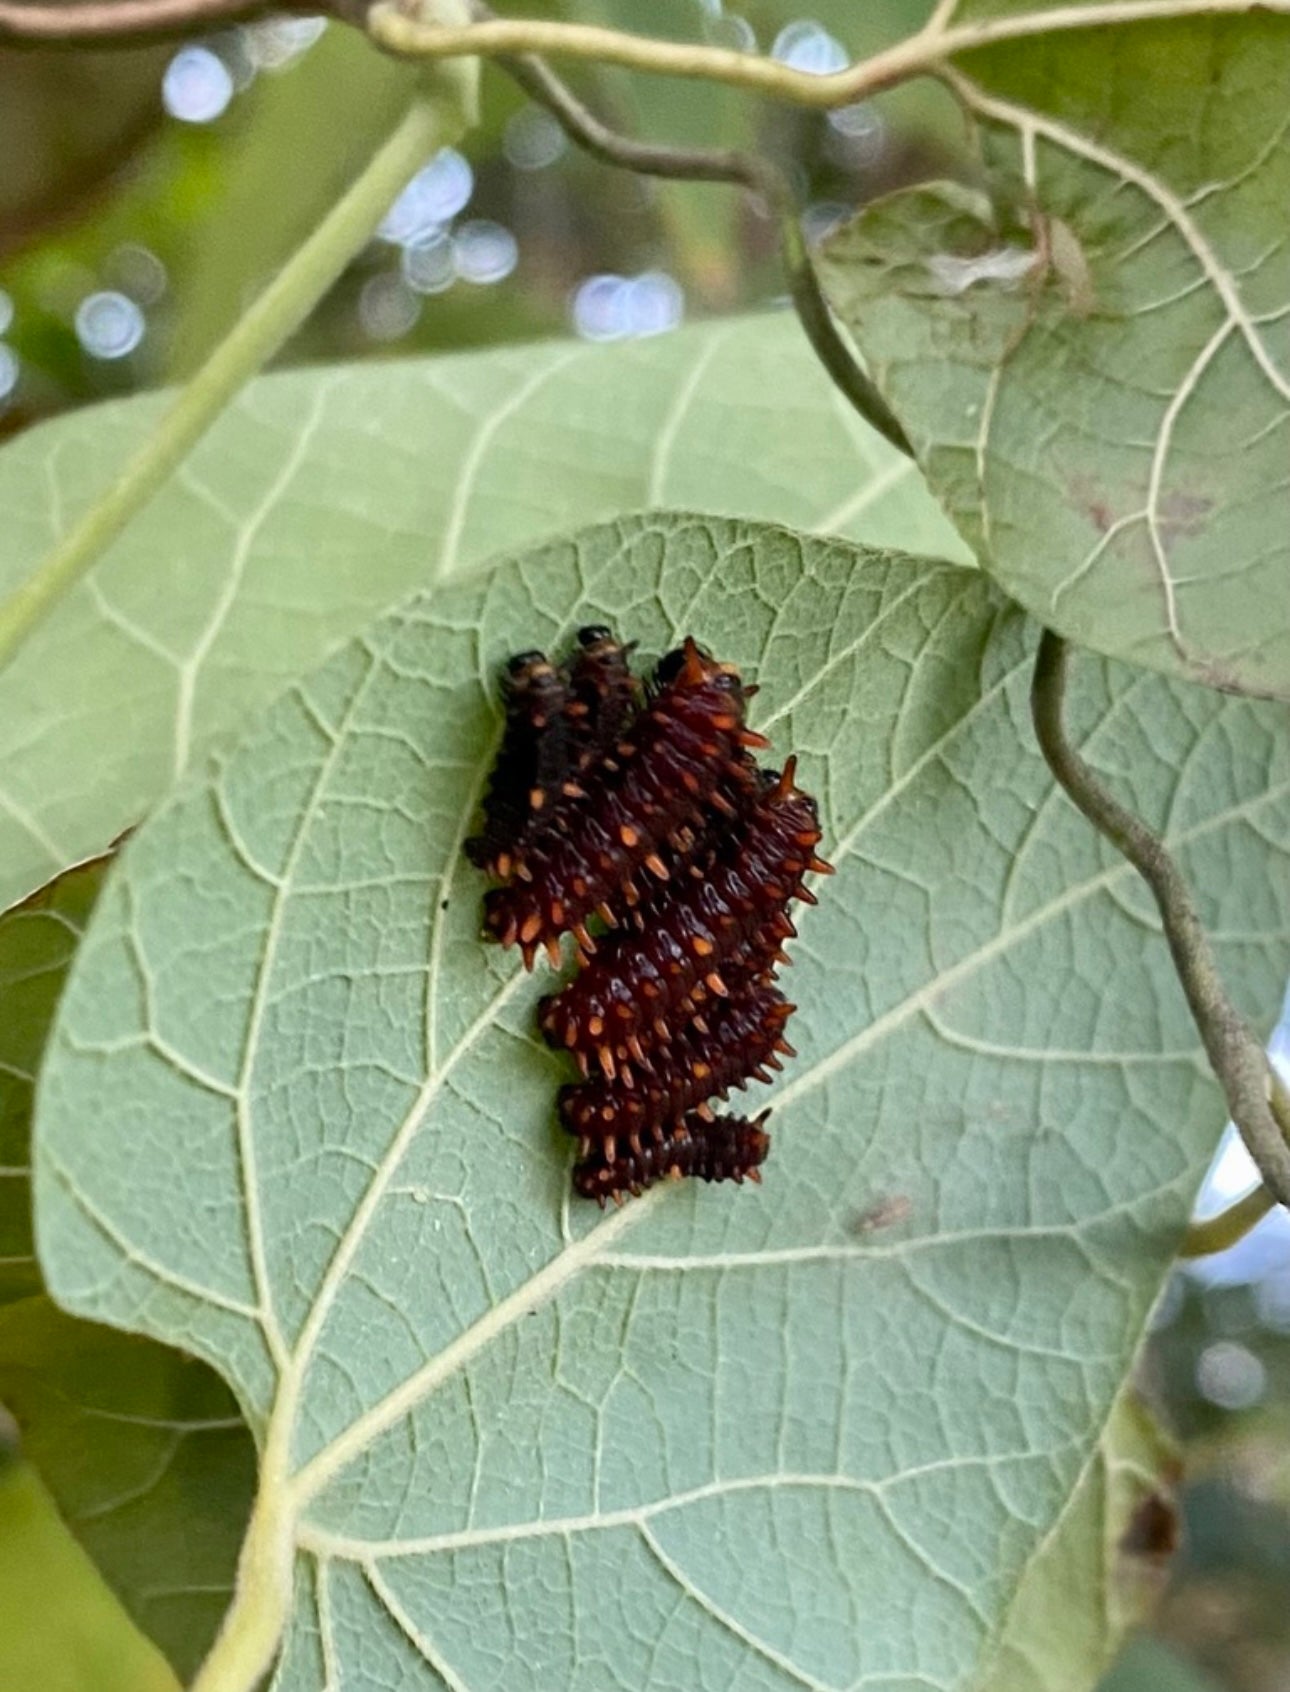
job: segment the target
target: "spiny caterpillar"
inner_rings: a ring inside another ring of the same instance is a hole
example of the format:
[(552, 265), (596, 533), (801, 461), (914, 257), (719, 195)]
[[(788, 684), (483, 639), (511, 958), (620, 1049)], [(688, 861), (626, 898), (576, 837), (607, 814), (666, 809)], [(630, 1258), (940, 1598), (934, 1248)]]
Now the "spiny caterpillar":
[(760, 1166), (767, 1155), (771, 1139), (762, 1126), (768, 1113), (764, 1112), (756, 1118), (724, 1117), (707, 1120), (690, 1115), (656, 1141), (609, 1161), (600, 1145), (578, 1159), (573, 1168), (573, 1187), (581, 1196), (598, 1199), (602, 1206), (610, 1196), (620, 1203), (626, 1192), (637, 1196), (656, 1181), (690, 1176), (707, 1181), (760, 1181)]
[(560, 1089), (560, 1119), (579, 1143), (574, 1190), (603, 1203), (670, 1177), (756, 1181), (770, 1143), (763, 1120), (716, 1116), (707, 1101), (779, 1067), (778, 1053), (793, 1055), (783, 1033), (792, 1008), (773, 985), (785, 942), (797, 933), (786, 908), (795, 899), (814, 903), (804, 877), (831, 869), (816, 853), (821, 834), (815, 802), (797, 786), (795, 758), (780, 773), (759, 769), (750, 754), (769, 743), (746, 725), (747, 689), (734, 666), (718, 662), (691, 637), (661, 660), (643, 691), (629, 669), (631, 650), (599, 624), (579, 631), (577, 652), (566, 668), (533, 651), (512, 658), (503, 678), (504, 734), (484, 806), (483, 831), (466, 844), (471, 860), (504, 883), (485, 898), (485, 929), (505, 945), (518, 944), (528, 969), (541, 948), (558, 966), (562, 934), (574, 933), (580, 970), (563, 990), (542, 1000), (538, 1022), (548, 1043), (572, 1054), (586, 1080)]
[(581, 1155), (588, 1155), (593, 1140), (602, 1141), (608, 1161), (613, 1161), (620, 1136), (637, 1155), (644, 1138), (662, 1139), (667, 1127), (696, 1110), (702, 1116), (711, 1097), (726, 1098), (731, 1088), (742, 1088), (748, 1080), (770, 1081), (770, 1070), (782, 1068), (778, 1054), (796, 1055), (783, 1036), (784, 1026), (795, 1008), (772, 986), (759, 985), (720, 1005), (707, 1022), (705, 1035), (691, 1023), (649, 1061), (632, 1070), (625, 1064), (613, 1079), (601, 1077), (561, 1088), (557, 1101), (561, 1120), (569, 1132), (579, 1137)]

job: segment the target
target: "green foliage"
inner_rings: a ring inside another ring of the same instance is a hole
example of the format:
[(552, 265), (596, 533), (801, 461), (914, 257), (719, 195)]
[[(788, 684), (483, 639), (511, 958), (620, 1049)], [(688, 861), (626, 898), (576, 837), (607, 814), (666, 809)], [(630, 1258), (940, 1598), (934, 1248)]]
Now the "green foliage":
[[(209, 1647), (227, 1603), (254, 1481), (253, 1444), (225, 1386), (206, 1366), (169, 1347), (67, 1317), (42, 1296), (39, 1272), (32, 1252), (28, 1163), (33, 1083), (66, 973), (108, 866), (105, 858), (71, 871), (0, 919), (0, 1271), (0, 1401), (17, 1420), (26, 1457), (34, 1464), (72, 1530), (137, 1622), (185, 1676), (195, 1669)], [(29, 1477), (31, 1528), (46, 1557), (56, 1559), (58, 1539)], [(24, 1684), (0, 1651), (0, 1686)], [(69, 1572), (66, 1578), (78, 1592), (87, 1577)], [(81, 1564), (63, 1552), (61, 1565), (76, 1572)], [(8, 1593), (0, 1574), (0, 1616)]]
[(158, 1650), (129, 1626), (91, 1563), (66, 1532), (34, 1470), (0, 1452), (0, 1684), (9, 1692), (168, 1692), (177, 1692), (177, 1683)]
[[(1054, 791), (1025, 722), (1032, 629), (981, 574), (744, 523), (658, 514), (590, 530), (420, 596), (374, 624), (264, 714), (235, 751), (192, 780), (125, 848), (72, 971), (44, 1072), (36, 1142), (40, 1249), (53, 1294), (70, 1310), (198, 1351), (230, 1381), (262, 1445), (256, 1567), (295, 1552), (296, 1598), (277, 1687), (299, 1692), (338, 1678), (466, 1686), (849, 1685), (865, 1677), (973, 1689), (996, 1665), (1042, 1658), (1044, 1683), (1074, 1690), (1097, 1673), (1108, 1635), (1089, 1625), (1052, 1631), (1034, 1587), (1097, 1589), (1113, 1510), (1087, 1477), (1222, 1115), (1148, 901), (1134, 878)], [(533, 1037), (533, 1003), (547, 985), (478, 940), (479, 882), (460, 856), (493, 746), (492, 665), (514, 647), (551, 644), (584, 620), (607, 620), (654, 652), (691, 628), (758, 679), (757, 718), (820, 796), (834, 875), (804, 918), (792, 983), (800, 1057), (774, 1093), (774, 1151), (763, 1190), (660, 1189), (608, 1217), (568, 1199), (568, 1155), (550, 1111), (562, 1064)], [(1290, 761), (1274, 708), (1087, 660), (1074, 688), (1075, 733), (1181, 856), (1246, 1011), (1266, 1022), (1286, 967)], [(259, 1628), (263, 1586), (249, 1582), (231, 1630)], [(865, 1222), (882, 1200), (901, 1220), (876, 1233)]]
[[(302, 371), (253, 383), (124, 536), (0, 675), (0, 908), (20, 898), (136, 821), (194, 761), (235, 733), (278, 690), (412, 588), (559, 529), (644, 504), (692, 504), (935, 551), (957, 544), (915, 471), (852, 416), (817, 367), (794, 320), (762, 316), (687, 332), (643, 346), (602, 349), (548, 345), (397, 365)], [(13, 591), (117, 473), (157, 422), (159, 402), (151, 396), (74, 415), (21, 437), (0, 456), (0, 506), (7, 514), (0, 591)]]
[(67, 1317), (43, 1297), (30, 1297), (0, 1310), (0, 1397), (19, 1422), (24, 1452), (49, 1488), (64, 1519), (141, 1629), (162, 1649), (185, 1680), (206, 1655), (228, 1603), (256, 1475), (252, 1440), (226, 1386), (207, 1366), (169, 1347)]
[(0, 1305), (40, 1290), (40, 1279), (32, 1252), (29, 1183), (29, 1148), (32, 1099), (39, 1062), (65, 976), (102, 880), (105, 860), (70, 871), (0, 919), (0, 1150)]
[(982, 1692), (1071, 1692), (1073, 1665), (1078, 1665), (1081, 1685), (1110, 1663), (1126, 1633), (1148, 1613), (1157, 1594), (1164, 1558), (1132, 1543), (1136, 1511), (1155, 1508), (1166, 1510), (1178, 1464), (1177, 1454), (1131, 1387), (1122, 1394), (1062, 1511), (1058, 1529), (1042, 1538), (1016, 1587), (1004, 1628), (976, 1683)]
[[(879, 203), (831, 244), (825, 269), (833, 297), (915, 445), (930, 482), (986, 567), (1039, 619), (1088, 647), (1212, 684), (1290, 698), (1290, 525), (1285, 442), (1290, 400), (1290, 273), (1275, 237), (1290, 190), (1290, 151), (1284, 146), (1284, 72), (1290, 64), (1290, 19), (1256, 11), (1241, 16), (1181, 18), (1004, 43), (959, 56), (952, 83), (977, 127), (992, 203), (956, 190), (914, 190)], [(1024, 0), (958, 7), (954, 22), (1028, 12)]]

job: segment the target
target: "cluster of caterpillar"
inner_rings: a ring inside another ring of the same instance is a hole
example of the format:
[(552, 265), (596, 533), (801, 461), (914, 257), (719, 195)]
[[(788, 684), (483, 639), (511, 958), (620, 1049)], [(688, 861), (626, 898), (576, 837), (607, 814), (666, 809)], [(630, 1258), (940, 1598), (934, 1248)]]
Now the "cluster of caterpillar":
[(663, 1178), (756, 1179), (770, 1145), (764, 1118), (716, 1117), (708, 1101), (780, 1067), (780, 1054), (793, 1055), (783, 1033), (793, 1009), (773, 984), (785, 942), (797, 932), (787, 912), (792, 899), (814, 902), (803, 878), (830, 869), (816, 854), (820, 831), (815, 802), (795, 784), (795, 759), (780, 773), (759, 769), (751, 754), (769, 743), (746, 726), (747, 689), (733, 666), (718, 662), (691, 638), (663, 658), (644, 689), (630, 671), (631, 650), (598, 625), (580, 630), (576, 654), (565, 668), (532, 651), (511, 658), (502, 681), (506, 730), (485, 801), (483, 831), (465, 844), (470, 860), (504, 883), (485, 897), (485, 930), (505, 945), (518, 944), (529, 969), (541, 948), (558, 965), (561, 935), (574, 933), (580, 970), (563, 990), (540, 1001), (539, 1024), (548, 1043), (572, 1054), (585, 1080), (559, 1091), (560, 1118), (579, 1146), (572, 1184), (584, 1196), (620, 1201)]

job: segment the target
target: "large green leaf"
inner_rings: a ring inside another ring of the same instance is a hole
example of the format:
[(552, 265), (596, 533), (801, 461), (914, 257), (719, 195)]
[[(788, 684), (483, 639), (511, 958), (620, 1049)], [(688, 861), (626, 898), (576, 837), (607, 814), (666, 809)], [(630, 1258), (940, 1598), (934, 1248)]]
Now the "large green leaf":
[[(982, 575), (750, 525), (658, 514), (594, 529), (407, 603), (282, 697), (241, 745), (173, 799), (126, 846), (74, 965), (43, 1074), (37, 1121), (37, 1235), (51, 1290), (69, 1309), (193, 1348), (227, 1375), (262, 1445), (248, 1587), (225, 1641), (232, 1656), (272, 1620), (275, 1573), (293, 1557), (296, 1595), (276, 1684), (284, 1692), (347, 1684), (485, 1688), (969, 1686), (1007, 1640), (1011, 1597), (1087, 1469), (1224, 1116), (1140, 883), (1054, 791), (1027, 728), (1031, 628)], [(534, 1002), (549, 984), (478, 938), (480, 881), (460, 856), (495, 741), (490, 676), (509, 650), (558, 642), (583, 620), (610, 621), (650, 652), (690, 629), (758, 678), (757, 718), (820, 796), (833, 875), (804, 919), (791, 981), (799, 1058), (779, 1085), (764, 1188), (663, 1187), (607, 1216), (568, 1197), (569, 1152), (551, 1110), (563, 1064), (534, 1037)], [(1075, 735), (1176, 845), (1244, 1007), (1268, 1023), (1288, 964), (1290, 753), (1274, 708), (1089, 660), (1072, 689)], [(1072, 1659), (1062, 1692), (1086, 1686), (1098, 1664)]]
[[(691, 504), (932, 551), (958, 545), (915, 471), (857, 419), (820, 372), (794, 320), (762, 316), (610, 350), (555, 344), (409, 363), (298, 372), (255, 382), (88, 578), (0, 677), (0, 909), (107, 842), (147, 810), (194, 759), (231, 733), (278, 689), (412, 588), (568, 525), (651, 503)], [(86, 411), (26, 435), (0, 454), (0, 508), (6, 513), (0, 594), (20, 582), (158, 419), (156, 398)]]
[(37, 1069), (67, 971), (101, 883), (106, 860), (98, 860), (67, 873), (0, 918), (0, 1305), (40, 1290), (40, 1275), (32, 1252), (29, 1183), (30, 1118)]
[(829, 289), (915, 444), (930, 481), (988, 569), (1040, 619), (1079, 642), (1142, 664), (1227, 687), (1290, 698), (1290, 255), (1278, 236), (1290, 190), (1284, 91), (1290, 72), (1290, 17), (1254, 7), (1241, 15), (1197, 16), (1042, 33), (1043, 8), (1022, 0), (983, 0), (950, 8), (947, 27), (1035, 15), (1031, 36), (958, 55), (950, 78), (979, 133), (995, 207), (932, 191), (911, 192), (876, 206), (831, 245)]
[(31, 1297), (0, 1309), (0, 1399), (19, 1421), (25, 1451), (48, 1486), (67, 1524), (132, 1616), (186, 1680), (206, 1653), (227, 1606), (255, 1482), (253, 1442), (225, 1384), (205, 1364), (165, 1345), (63, 1315), (45, 1297)]

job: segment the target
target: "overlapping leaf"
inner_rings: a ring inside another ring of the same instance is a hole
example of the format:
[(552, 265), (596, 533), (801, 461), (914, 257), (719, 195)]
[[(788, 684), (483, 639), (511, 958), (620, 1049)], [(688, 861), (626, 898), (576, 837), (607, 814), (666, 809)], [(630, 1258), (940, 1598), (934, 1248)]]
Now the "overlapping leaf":
[(19, 1422), (25, 1453), (40, 1473), (66, 1521), (133, 1618), (186, 1681), (204, 1657), (226, 1610), (255, 1483), (254, 1444), (225, 1384), (203, 1363), (165, 1345), (65, 1316), (40, 1295), (0, 1309), (0, 1400)]
[(1043, 33), (1042, 10), (1025, 0), (984, 0), (950, 10), (947, 27), (1035, 14), (1035, 29), (1022, 38), (957, 55), (950, 78), (980, 134), (993, 206), (952, 191), (921, 190), (881, 202), (832, 244), (828, 286), (915, 443), (930, 481), (988, 569), (1044, 622), (1101, 651), (1220, 686), (1290, 698), (1290, 258), (1279, 234), (1290, 189), (1284, 86), (1290, 70), (1290, 19), (1281, 8), (1120, 24), (1106, 7), (1097, 26)]
[[(930, 551), (957, 544), (915, 471), (860, 423), (823, 376), (793, 319), (764, 317), (705, 327), (638, 346), (604, 349), (557, 344), (398, 364), (298, 372), (253, 383), (88, 579), (0, 675), (0, 909), (107, 843), (148, 809), (195, 758), (231, 734), (279, 689), (406, 592), (506, 549), (531, 544), (557, 529), (647, 504), (690, 504)], [(83, 412), (25, 436), (0, 453), (0, 508), (6, 513), (0, 595), (19, 583), (122, 465), (160, 415), (155, 397)]]
[(159, 1651), (131, 1626), (87, 1559), (60, 1524), (53, 1505), (33, 1468), (0, 1447), (0, 1685), (25, 1692), (34, 1687), (43, 1692), (178, 1692), (178, 1683)]
[(70, 963), (101, 884), (107, 860), (99, 860), (68, 872), (10, 912), (0, 916), (0, 1305), (39, 1292), (41, 1284), (31, 1242), (29, 1141), (35, 1079), (54, 1012)]
[[(276, 1687), (301, 1692), (344, 1681), (471, 1688), (974, 1686), (987, 1665), (1029, 1645), (1010, 1618), (1013, 1594), (1088, 1468), (1223, 1115), (1142, 888), (1054, 792), (1027, 730), (1028, 624), (977, 574), (717, 520), (654, 516), (598, 528), (407, 604), (282, 698), (245, 743), (138, 832), (105, 893), (70, 980), (43, 1080), (38, 1125), (38, 1240), (53, 1292), (71, 1309), (198, 1350), (228, 1377), (263, 1444), (259, 1551), (295, 1550), (296, 1598)], [(791, 980), (800, 1057), (778, 1088), (764, 1189), (663, 1188), (607, 1217), (568, 1198), (569, 1153), (551, 1113), (562, 1065), (533, 1035), (533, 1002), (548, 985), (478, 938), (479, 881), (460, 856), (494, 744), (493, 666), (512, 649), (556, 642), (584, 620), (608, 621), (655, 652), (691, 629), (759, 679), (758, 719), (819, 795), (836, 873), (804, 920)], [(1287, 961), (1290, 756), (1274, 708), (1088, 661), (1073, 700), (1077, 736), (1178, 850), (1247, 1010), (1274, 1008)], [(1069, 1692), (1096, 1672), (1074, 1628), (1069, 1662), (1045, 1668)], [(1097, 1528), (1081, 1538), (1091, 1579)]]
[(34, 1462), (67, 1521), (134, 1618), (186, 1676), (208, 1649), (228, 1600), (254, 1482), (252, 1441), (223, 1383), (204, 1365), (169, 1347), (65, 1316), (44, 1297), (31, 1242), (29, 1163), (30, 1118), (35, 1078), (66, 974), (109, 862), (100, 859), (69, 872), (0, 920), (0, 1404), (17, 1419), (26, 1455)]

